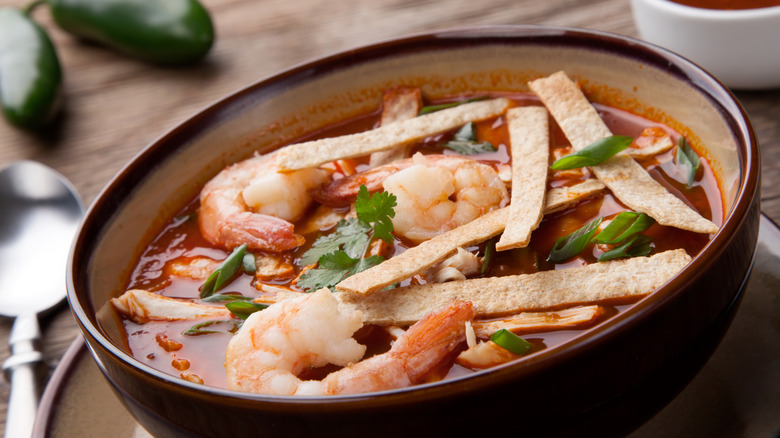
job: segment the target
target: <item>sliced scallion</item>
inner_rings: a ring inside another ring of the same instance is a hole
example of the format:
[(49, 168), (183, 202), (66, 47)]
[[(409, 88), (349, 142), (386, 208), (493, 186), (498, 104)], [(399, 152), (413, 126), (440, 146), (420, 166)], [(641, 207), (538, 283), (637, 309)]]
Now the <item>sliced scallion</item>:
[(678, 145), (675, 156), (675, 164), (685, 166), (687, 170), (687, 182), (686, 186), (690, 189), (693, 185), (695, 178), (700, 166), (700, 159), (696, 152), (692, 149), (684, 136), (681, 136), (678, 141)]
[(650, 245), (652, 239), (645, 235), (640, 234), (633, 237), (621, 245), (611, 250), (606, 252), (599, 256), (598, 261), (602, 262), (620, 258), (639, 257), (645, 257), (651, 252), (652, 248)]
[(220, 294), (218, 293), (201, 299), (200, 301), (204, 302), (221, 303), (237, 301), (252, 301), (252, 298), (243, 295), (231, 293), (229, 294)]
[(655, 223), (654, 219), (644, 213), (632, 212), (622, 212), (611, 220), (607, 226), (592, 239), (592, 242), (602, 244), (615, 244), (623, 241), (636, 234), (646, 230)]
[(633, 138), (625, 136), (610, 136), (597, 141), (581, 149), (575, 153), (567, 155), (559, 159), (549, 167), (553, 170), (566, 170), (590, 166), (594, 166), (600, 164), (616, 154), (622, 151), (632, 144)]
[(264, 309), (268, 307), (267, 305), (263, 304), (250, 302), (240, 301), (225, 303), (225, 307), (232, 313), (243, 320), (247, 319), (250, 315), (256, 312)]
[(243, 271), (249, 274), (254, 274), (257, 268), (254, 254), (246, 251), (242, 259), (242, 267)]
[[(191, 336), (195, 336), (208, 334), (221, 333), (233, 333), (238, 330), (238, 326), (235, 320), (214, 320), (200, 323), (194, 325), (190, 328), (182, 333), (184, 335)], [(215, 330), (205, 329), (218, 324), (232, 324), (232, 328), (225, 330)]]
[(598, 227), (604, 218), (598, 217), (569, 235), (560, 238), (555, 242), (546, 261), (554, 263), (561, 263), (579, 254), (590, 241), (594, 234), (598, 231)]
[(487, 271), (491, 264), (495, 255), (496, 251), (495, 246), (497, 239), (493, 238), (488, 240), (485, 246), (484, 254), (482, 262), (481, 271), (480, 273), (483, 274)]
[(534, 345), (529, 342), (516, 335), (510, 331), (505, 329), (501, 329), (493, 334), (490, 338), (491, 341), (503, 348), (515, 354), (521, 355), (528, 353)]
[(220, 265), (215, 271), (211, 273), (202, 287), (200, 293), (200, 298), (205, 298), (210, 296), (215, 292), (219, 290), (227, 284), (237, 272), (242, 263), (247, 246), (244, 244), (235, 249)]
[(454, 107), (458, 106), (462, 104), (473, 102), (487, 99), (487, 97), (479, 97), (461, 101), (435, 105), (425, 106), (418, 112), (418, 116), (427, 114), (432, 113), (437, 111)]

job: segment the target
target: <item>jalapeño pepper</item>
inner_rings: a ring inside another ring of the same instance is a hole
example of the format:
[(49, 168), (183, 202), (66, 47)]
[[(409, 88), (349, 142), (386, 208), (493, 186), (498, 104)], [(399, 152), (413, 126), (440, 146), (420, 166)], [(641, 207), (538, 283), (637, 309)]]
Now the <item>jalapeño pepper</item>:
[(33, 129), (42, 127), (52, 119), (57, 111), (62, 81), (60, 64), (55, 49), (45, 31), (32, 20), (27, 13), (12, 7), (0, 8), (0, 99), (5, 116), (12, 123), (22, 128)]
[(211, 19), (205, 8), (196, 0), (47, 0), (55, 21), (64, 30), (79, 37), (97, 42), (148, 62), (166, 65), (175, 65), (192, 63), (202, 58), (211, 48), (214, 38), (214, 32)]

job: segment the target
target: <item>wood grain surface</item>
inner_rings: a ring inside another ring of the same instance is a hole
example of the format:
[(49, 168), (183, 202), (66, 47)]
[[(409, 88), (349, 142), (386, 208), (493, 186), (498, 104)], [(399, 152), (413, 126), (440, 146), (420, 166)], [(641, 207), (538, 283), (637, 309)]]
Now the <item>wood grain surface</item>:
[[(0, 166), (21, 159), (37, 160), (56, 169), (72, 181), (86, 203), (90, 203), (117, 171), (146, 145), (210, 103), (253, 82), (300, 63), (339, 51), (408, 34), (465, 26), (497, 24), (544, 24), (583, 27), (637, 36), (628, 0), (445, 0), (437, 2), (416, 0), (203, 0), (215, 20), (217, 41), (206, 60), (198, 65), (186, 68), (159, 68), (126, 58), (100, 47), (84, 43), (56, 29), (45, 6), (36, 10), (34, 16), (49, 32), (58, 50), (64, 72), (65, 110), (58, 123), (45, 133), (35, 135), (17, 130), (0, 119)], [(780, 221), (780, 109), (780, 90), (735, 93), (747, 110), (761, 144), (763, 177), (762, 188), (763, 212), (776, 221)], [(78, 331), (68, 308), (64, 306), (41, 321), (45, 339), (43, 347), (47, 363), (53, 368)], [(7, 341), (12, 321), (0, 318), (0, 362), (8, 356)], [(0, 430), (4, 430), (9, 384), (0, 379)], [(24, 0), (0, 0), (0, 6), (23, 5)]]

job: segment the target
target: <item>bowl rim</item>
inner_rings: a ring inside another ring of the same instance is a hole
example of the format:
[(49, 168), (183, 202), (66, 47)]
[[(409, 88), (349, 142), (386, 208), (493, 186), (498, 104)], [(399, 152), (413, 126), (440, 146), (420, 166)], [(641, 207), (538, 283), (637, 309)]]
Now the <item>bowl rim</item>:
[[(298, 64), (255, 82), (223, 97), (177, 125), (149, 144), (123, 167), (102, 190), (89, 207), (81, 222), (69, 256), (67, 272), (68, 302), (95, 359), (96, 355), (92, 342), (134, 371), (171, 389), (197, 397), (219, 398), (234, 404), (248, 402), (279, 409), (291, 404), (298, 406), (312, 404), (330, 409), (347, 404), (366, 409), (375, 403), (390, 406), (396, 403), (409, 403), (411, 392), (415, 403), (423, 403), (442, 396), (501, 385), (507, 375), (530, 375), (542, 371), (552, 363), (563, 362), (639, 323), (682, 292), (685, 286), (693, 283), (724, 250), (748, 215), (753, 199), (757, 196), (760, 168), (758, 143), (746, 112), (731, 91), (704, 70), (673, 52), (631, 37), (608, 32), (571, 27), (532, 25), (491, 25), (471, 27), (461, 27), (394, 38), (339, 52)], [(96, 312), (88, 311), (92, 304), (78, 266), (87, 267), (86, 263), (78, 264), (93, 242), (99, 240), (103, 220), (132, 191), (126, 181), (139, 181), (159, 155), (164, 155), (165, 145), (198, 136), (210, 124), (228, 117), (244, 99), (265, 89), (308, 80), (312, 76), (402, 53), (495, 43), (508, 44), (568, 45), (585, 47), (592, 51), (607, 51), (655, 65), (687, 82), (722, 111), (738, 145), (744, 141), (746, 147), (737, 151), (741, 160), (739, 184), (732, 210), (725, 215), (719, 231), (683, 271), (656, 291), (620, 313), (558, 346), (535, 353), (526, 358), (484, 371), (438, 382), (364, 394), (306, 397), (253, 394), (192, 383), (150, 367), (115, 346), (92, 321)], [(83, 295), (88, 303), (82, 303), (78, 295)], [(104, 366), (97, 360), (102, 372), (106, 373)]]
[(672, 0), (631, 0), (633, 4), (643, 2), (648, 5), (657, 9), (662, 10), (669, 14), (676, 15), (689, 19), (696, 20), (727, 21), (748, 22), (756, 20), (760, 20), (773, 19), (780, 14), (780, 6), (774, 6), (745, 9), (713, 9), (691, 6), (678, 3)]

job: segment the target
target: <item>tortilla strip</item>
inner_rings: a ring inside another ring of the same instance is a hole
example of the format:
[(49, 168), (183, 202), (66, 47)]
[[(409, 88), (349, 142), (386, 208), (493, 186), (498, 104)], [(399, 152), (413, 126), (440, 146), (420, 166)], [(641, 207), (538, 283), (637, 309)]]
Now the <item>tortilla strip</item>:
[(650, 257), (640, 257), (592, 264), (569, 269), (544, 271), (532, 274), (472, 279), (468, 280), (410, 286), (367, 296), (348, 294), (339, 294), (340, 301), (353, 306), (363, 314), (364, 322), (383, 325), (405, 325), (412, 324), (431, 312), (442, 308), (454, 299), (469, 301), (475, 305), (478, 317), (489, 317), (513, 313), (556, 308), (627, 297), (636, 297), (650, 294), (668, 281), (692, 260), (682, 248), (656, 254)]
[(177, 299), (138, 289), (129, 290), (119, 297), (111, 299), (111, 303), (118, 312), (138, 323), (143, 323), (153, 320), (159, 320), (170, 321), (201, 318), (226, 319), (233, 318), (232, 313), (223, 306), (212, 306), (181, 299)]
[(537, 106), (510, 108), (506, 114), (511, 146), (511, 156), (518, 158), (512, 160), (512, 188), (509, 218), (504, 231), (496, 245), (496, 250), (500, 251), (528, 246), (532, 231), (539, 226), (543, 216), (549, 157), (549, 139), (548, 116), (545, 108)]
[[(716, 225), (703, 217), (653, 179), (647, 171), (625, 152), (621, 152), (599, 165), (590, 167), (591, 171), (604, 183), (619, 200), (633, 210), (645, 213), (652, 217), (660, 224), (700, 233), (715, 233), (719, 229)], [(557, 72), (548, 77), (529, 82), (530, 88), (542, 101), (556, 120), (575, 150), (579, 150), (596, 141), (612, 135), (610, 131), (596, 111), (575, 83), (562, 72)]]
[(290, 145), (277, 151), (277, 165), (280, 171), (288, 171), (313, 167), (338, 159), (362, 156), (374, 152), (390, 149), (399, 145), (422, 139), (429, 136), (460, 127), (469, 122), (487, 119), (503, 113), (510, 104), (509, 98), (498, 98), (496, 99), (467, 103), (414, 118), (385, 125), (369, 131)]
[[(380, 125), (381, 126), (403, 120), (411, 119), (417, 116), (422, 107), (422, 100), (420, 88), (395, 88), (384, 91), (383, 100), (383, 104)], [(369, 164), (370, 169), (384, 164), (401, 160), (405, 158), (409, 155), (409, 148), (405, 146), (400, 146), (391, 149), (372, 153), (370, 157)]]
[[(344, 279), (336, 285), (336, 290), (358, 294), (370, 294), (424, 271), (455, 253), (459, 247), (464, 247), (483, 242), (501, 233), (506, 225), (509, 214), (509, 206), (486, 214), (473, 221), (423, 242), (416, 246), (371, 268)], [(594, 196), (604, 190), (605, 186), (596, 180), (589, 180), (571, 187), (551, 189), (547, 194), (544, 212), (548, 213), (561, 210)]]
[(642, 141), (646, 144), (642, 147), (634, 147), (633, 144), (625, 150), (632, 158), (638, 160), (647, 159), (672, 149), (674, 145), (669, 135), (664, 136), (659, 138), (653, 137), (642, 138), (641, 136), (635, 140), (635, 144), (638, 141)]
[(477, 337), (488, 338), (497, 331), (504, 329), (517, 333), (521, 332), (526, 333), (570, 328), (591, 323), (605, 314), (605, 309), (598, 305), (591, 305), (565, 309), (557, 311), (535, 312), (525, 312), (503, 319), (486, 321), (476, 320), (471, 323)]

